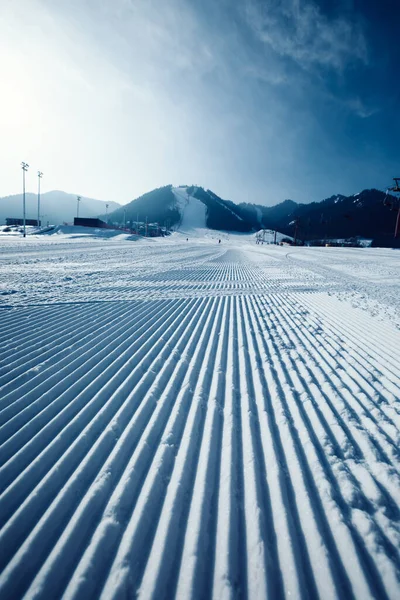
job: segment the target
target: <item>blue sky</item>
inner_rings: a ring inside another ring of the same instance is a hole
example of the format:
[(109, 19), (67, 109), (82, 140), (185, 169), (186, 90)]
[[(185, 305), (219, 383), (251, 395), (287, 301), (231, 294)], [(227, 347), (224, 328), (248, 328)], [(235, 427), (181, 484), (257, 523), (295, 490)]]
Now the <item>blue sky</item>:
[(400, 171), (400, 7), (397, 1), (353, 0), (324, 1), (290, 0), (84, 0), (3, 0), (0, 6), (0, 53), (8, 58), (0, 64), (3, 109), (0, 118), (0, 196), (19, 192), (21, 176), (19, 165), (22, 159), (31, 165), (27, 180), (28, 189), (35, 190), (37, 169), (43, 170), (42, 190), (59, 189), (101, 199), (126, 202), (151, 189), (168, 183), (204, 185), (227, 199), (272, 205), (287, 198), (303, 202), (319, 200), (336, 193), (351, 194), (368, 187), (385, 188)]

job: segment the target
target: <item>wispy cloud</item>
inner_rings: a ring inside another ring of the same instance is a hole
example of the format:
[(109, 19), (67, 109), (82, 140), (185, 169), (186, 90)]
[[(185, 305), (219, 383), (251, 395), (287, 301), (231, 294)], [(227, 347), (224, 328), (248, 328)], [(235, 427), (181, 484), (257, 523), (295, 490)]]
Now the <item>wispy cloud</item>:
[[(7, 144), (0, 145), (0, 160), (11, 167), (22, 159), (37, 162), (46, 174), (46, 185), (78, 190), (87, 195), (127, 200), (165, 182), (197, 182), (235, 200), (263, 201), (288, 197), (301, 198), (300, 183), (304, 183), (303, 199), (310, 197), (309, 169), (330, 170), (333, 155), (340, 165), (343, 141), (339, 124), (373, 115), (380, 101), (369, 90), (367, 76), (374, 63), (373, 46), (369, 46), (370, 62), (367, 55), (365, 34), (353, 14), (336, 11), (336, 17), (327, 17), (312, 0), (167, 0), (22, 0), (18, 3), (6, 2), (7, 10), (0, 5), (0, 49), (9, 56), (0, 70), (5, 86), (3, 121), (7, 134)], [(293, 192), (287, 172), (295, 179)], [(10, 193), (18, 183), (10, 183)], [(282, 181), (289, 182), (283, 191)]]
[[(121, 72), (143, 82), (164, 80), (179, 75), (183, 76), (189, 72), (201, 75), (214, 69), (215, 58), (209, 36), (205, 37), (195, 11), (186, 0), (170, 0), (166, 3), (159, 0), (101, 0), (93, 4), (87, 0), (72, 0), (68, 3), (57, 1), (57, 8), (46, 0), (41, 0), (54, 14), (56, 10), (72, 23), (75, 30), (79, 27), (81, 33), (100, 54), (116, 65)], [(71, 11), (71, 4), (76, 5)]]
[(368, 59), (366, 41), (360, 25), (343, 16), (328, 19), (314, 2), (307, 0), (244, 0), (245, 14), (248, 23), (257, 38), (280, 56), (289, 58), (295, 61), (303, 68), (307, 69), (318, 66), (328, 67), (337, 70), (343, 70), (348, 64), (359, 61), (366, 63)]
[(375, 106), (369, 106), (359, 97), (353, 97), (355, 98), (342, 99), (341, 102), (344, 107), (345, 108), (354, 113), (360, 118), (365, 119), (377, 114), (381, 110)]

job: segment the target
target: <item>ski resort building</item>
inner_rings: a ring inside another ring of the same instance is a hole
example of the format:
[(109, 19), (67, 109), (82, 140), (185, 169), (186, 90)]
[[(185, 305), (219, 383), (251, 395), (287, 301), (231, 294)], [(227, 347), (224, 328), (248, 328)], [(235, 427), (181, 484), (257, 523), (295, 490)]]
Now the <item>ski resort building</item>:
[[(9, 226), (23, 226), (24, 223), (23, 218), (6, 218), (6, 225)], [(40, 226), (41, 222), (36, 219), (25, 219), (25, 225), (28, 226)]]
[(96, 218), (75, 217), (74, 220), (74, 226), (94, 227), (95, 228), (106, 228), (108, 227), (107, 223), (106, 223), (100, 219)]

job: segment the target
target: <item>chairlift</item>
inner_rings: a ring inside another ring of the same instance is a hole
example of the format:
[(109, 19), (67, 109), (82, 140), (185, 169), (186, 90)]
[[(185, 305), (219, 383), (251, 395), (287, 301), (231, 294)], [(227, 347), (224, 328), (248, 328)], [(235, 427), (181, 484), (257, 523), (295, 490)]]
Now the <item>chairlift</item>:
[[(384, 205), (389, 207), (391, 211), (397, 211), (397, 216), (394, 235), (395, 238), (399, 237), (400, 231), (400, 177), (394, 177), (393, 180), (396, 184), (393, 186), (388, 188), (383, 202)], [(390, 202), (387, 198), (391, 191), (390, 198)], [(392, 195), (396, 193), (396, 196)]]
[(391, 200), (389, 199), (390, 195), (390, 191), (393, 189), (389, 187), (386, 189), (386, 193), (385, 196), (383, 200), (383, 205), (386, 207), (390, 207), (388, 208), (392, 209), (393, 204)]
[(386, 199), (388, 197), (386, 196), (384, 200), (383, 203), (384, 206), (388, 207), (392, 207), (392, 202), (390, 202), (390, 201)]
[(395, 183), (395, 185), (391, 188), (389, 188), (390, 190), (395, 192), (400, 193), (400, 178), (398, 177), (394, 177), (393, 179)]
[(387, 207), (391, 210), (397, 210), (398, 206), (397, 207), (398, 202), (394, 199), (393, 194), (400, 194), (400, 178), (396, 177), (392, 179), (396, 185), (391, 186), (386, 189), (386, 194), (383, 201), (383, 205)]

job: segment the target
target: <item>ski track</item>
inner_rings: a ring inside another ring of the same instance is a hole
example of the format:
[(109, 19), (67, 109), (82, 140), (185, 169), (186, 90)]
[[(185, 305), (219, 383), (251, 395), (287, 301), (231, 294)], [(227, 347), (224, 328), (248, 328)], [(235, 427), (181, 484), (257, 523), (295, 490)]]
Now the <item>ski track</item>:
[(14, 269), (0, 314), (0, 592), (1, 598), (139, 599), (206, 598), (397, 599), (400, 595), (400, 331), (339, 299), (343, 290), (339, 280), (312, 268), (310, 257), (299, 265), (286, 257), (284, 249), (219, 246), (213, 242), (144, 244), (85, 242), (31, 243), (16, 253), (10, 245), (0, 248), (0, 276)]

